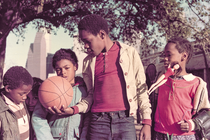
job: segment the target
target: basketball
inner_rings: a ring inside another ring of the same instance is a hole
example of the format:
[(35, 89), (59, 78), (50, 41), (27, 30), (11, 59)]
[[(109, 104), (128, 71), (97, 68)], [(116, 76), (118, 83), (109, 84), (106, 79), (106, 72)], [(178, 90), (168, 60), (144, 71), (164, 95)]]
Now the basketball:
[(56, 106), (59, 110), (63, 104), (66, 109), (71, 102), (73, 97), (73, 90), (71, 84), (65, 79), (59, 76), (54, 76), (44, 80), (44, 81), (41, 85), (38, 92), (38, 97), (41, 104), (46, 108), (54, 106)]

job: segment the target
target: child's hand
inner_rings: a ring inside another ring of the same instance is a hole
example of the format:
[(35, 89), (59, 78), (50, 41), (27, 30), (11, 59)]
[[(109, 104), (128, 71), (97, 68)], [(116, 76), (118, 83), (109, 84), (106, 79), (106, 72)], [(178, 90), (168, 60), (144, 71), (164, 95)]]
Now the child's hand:
[(139, 137), (139, 140), (151, 140), (151, 126), (146, 124), (142, 127)]
[(189, 132), (189, 126), (188, 122), (187, 122), (183, 120), (177, 123), (181, 125), (180, 126), (181, 131), (185, 132)]
[(71, 107), (69, 107), (65, 109), (64, 110), (64, 105), (62, 105), (60, 110), (55, 106), (51, 107), (53, 108), (49, 107), (48, 107), (47, 111), (52, 114), (59, 115), (73, 115), (74, 111)]

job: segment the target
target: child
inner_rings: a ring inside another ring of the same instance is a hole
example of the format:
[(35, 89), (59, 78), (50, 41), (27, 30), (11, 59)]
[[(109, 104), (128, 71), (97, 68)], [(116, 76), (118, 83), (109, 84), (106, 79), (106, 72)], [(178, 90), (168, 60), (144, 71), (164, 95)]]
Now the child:
[[(83, 67), (83, 77), (88, 89), (88, 97), (83, 100), (68, 110), (68, 114), (74, 114), (87, 112), (91, 108), (92, 117), (90, 123), (89, 139), (94, 140), (98, 140), (105, 139), (103, 140), (118, 139), (127, 139), (136, 140), (136, 132), (134, 122), (134, 118), (137, 112), (141, 115), (144, 126), (141, 131), (140, 138), (150, 139), (151, 137), (150, 131), (151, 119), (151, 110), (148, 96), (146, 91), (147, 87), (145, 82), (146, 80), (143, 66), (138, 53), (135, 48), (118, 42), (114, 42), (109, 38), (108, 25), (106, 20), (99, 16), (94, 14), (92, 15), (88, 15), (81, 20), (78, 26), (80, 39), (84, 42), (84, 47), (87, 51), (88, 55), (84, 60)], [(60, 111), (55, 109), (55, 113)], [(140, 109), (138, 111), (138, 105)]]
[[(177, 62), (180, 68), (175, 68), (180, 70), (175, 77), (172, 72), (172, 76), (168, 77), (164, 84), (160, 85), (159, 88), (158, 101), (155, 116), (155, 123), (154, 130), (156, 131), (154, 139), (157, 140), (167, 140), (167, 134), (172, 135), (173, 133), (172, 139), (185, 139), (196, 140), (195, 132), (196, 128), (195, 122), (191, 117), (200, 110), (204, 108), (210, 108), (210, 105), (208, 99), (208, 95), (206, 87), (206, 83), (200, 78), (186, 72), (186, 64), (190, 59), (193, 53), (193, 49), (189, 41), (181, 38), (175, 38), (168, 41), (164, 51), (165, 53), (164, 65), (167, 69), (171, 63)], [(200, 104), (199, 102), (200, 98), (201, 90), (203, 94)], [(198, 107), (198, 102), (200, 105)]]
[(30, 117), (25, 104), (25, 101), (27, 97), (27, 94), (31, 91), (33, 83), (33, 80), (31, 76), (28, 71), (24, 68), (20, 66), (15, 66), (8, 69), (3, 78), (3, 82), (4, 88), (1, 93), (0, 96), (0, 139), (3, 140), (29, 140), (29, 121)]
[(30, 116), (31, 116), (38, 101), (38, 92), (39, 88), (43, 81), (44, 80), (39, 79), (41, 78), (33, 77), (33, 84), (31, 92), (29, 92), (29, 95), (28, 93), (27, 98), (25, 102), (27, 106)]
[[(32, 89), (27, 96), (27, 98), (25, 102), (27, 106), (28, 112), (29, 110), (30, 117), (32, 117), (32, 114), (36, 105), (38, 101), (38, 90), (43, 81), (44, 80), (39, 79), (41, 78), (33, 77), (33, 84)], [(30, 140), (36, 140), (35, 134), (33, 128), (32, 129), (31, 119), (30, 122)]]
[[(64, 140), (74, 140), (85, 139), (87, 127), (88, 123), (86, 119), (85, 123), (83, 120), (84, 114), (68, 115), (58, 114), (60, 115), (53, 115), (47, 112), (45, 108), (42, 106), (40, 102), (38, 102), (34, 110), (32, 117), (32, 124), (38, 140), (51, 140), (55, 139)], [(60, 49), (54, 54), (52, 63), (55, 70), (58, 76), (60, 76), (68, 80), (72, 86), (73, 88), (73, 98), (69, 106), (73, 106), (77, 104), (81, 98), (85, 97), (87, 96), (86, 87), (81, 77), (75, 77), (75, 73), (78, 67), (78, 62), (77, 58), (75, 54), (72, 50), (68, 49)], [(82, 135), (81, 133), (82, 130)]]

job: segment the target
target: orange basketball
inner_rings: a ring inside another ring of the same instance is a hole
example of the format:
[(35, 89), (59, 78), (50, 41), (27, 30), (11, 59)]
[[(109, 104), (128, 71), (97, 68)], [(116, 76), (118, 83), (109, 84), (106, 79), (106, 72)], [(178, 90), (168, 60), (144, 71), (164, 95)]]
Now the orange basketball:
[(38, 96), (39, 99), (42, 105), (46, 108), (54, 106), (56, 106), (59, 110), (63, 104), (66, 108), (71, 103), (73, 96), (73, 90), (71, 84), (65, 79), (59, 76), (54, 76), (44, 80), (44, 81), (41, 85), (39, 89)]

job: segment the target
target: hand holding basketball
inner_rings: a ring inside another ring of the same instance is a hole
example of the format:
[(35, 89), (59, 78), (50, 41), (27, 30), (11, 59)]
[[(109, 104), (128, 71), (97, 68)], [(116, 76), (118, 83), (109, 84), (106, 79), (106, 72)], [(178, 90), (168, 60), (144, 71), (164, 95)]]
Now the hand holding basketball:
[(71, 84), (65, 79), (59, 76), (54, 76), (45, 80), (41, 85), (39, 89), (38, 96), (41, 103), (45, 108), (52, 107), (56, 106), (59, 110), (60, 109), (62, 108), (60, 107), (64, 105), (65, 109), (70, 104), (73, 97), (73, 90)]
[(73, 115), (74, 114), (74, 110), (70, 107), (66, 108), (62, 105), (60, 111), (56, 106), (52, 107), (48, 107), (48, 112), (52, 113), (50, 114), (63, 115)]

